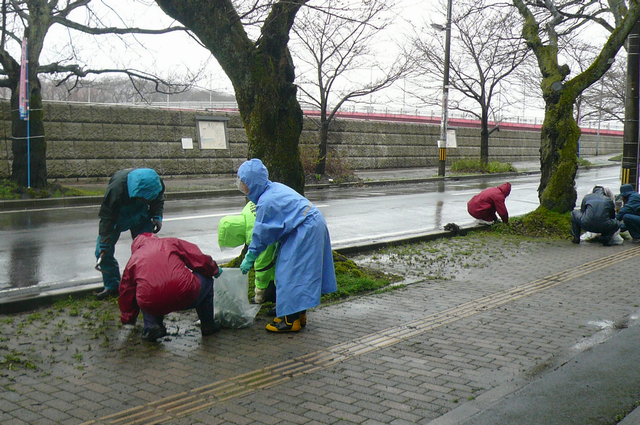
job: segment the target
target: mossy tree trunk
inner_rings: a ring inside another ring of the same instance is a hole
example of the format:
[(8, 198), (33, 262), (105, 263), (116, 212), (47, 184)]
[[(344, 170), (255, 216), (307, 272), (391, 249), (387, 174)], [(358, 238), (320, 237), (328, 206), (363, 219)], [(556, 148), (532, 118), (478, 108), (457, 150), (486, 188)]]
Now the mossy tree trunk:
[(296, 13), (307, 0), (279, 0), (273, 4), (265, 21), (260, 30), (260, 37), (255, 42), (250, 39), (231, 0), (156, 0), (157, 4), (169, 15), (191, 30), (215, 57), (233, 84), (240, 114), (244, 124), (248, 140), (248, 158), (260, 158), (268, 169), (272, 180), (279, 181), (302, 193), (304, 189), (304, 175), (298, 145), (302, 130), (303, 114), (296, 97), (294, 65), (288, 48), (289, 35)]
[(583, 72), (569, 80), (565, 81), (570, 72), (569, 66), (558, 63), (558, 35), (555, 31), (554, 21), (546, 22), (545, 29), (548, 40), (544, 43), (540, 37), (541, 32), (539, 24), (523, 0), (512, 0), (524, 19), (523, 37), (536, 56), (542, 76), (541, 86), (545, 103), (545, 118), (542, 126), (540, 151), (541, 177), (538, 194), (541, 205), (551, 211), (563, 213), (574, 209), (577, 196), (575, 185), (575, 178), (577, 170), (578, 141), (581, 133), (573, 115), (573, 105), (584, 90), (600, 79), (610, 67), (617, 53), (625, 41), (635, 22), (640, 16), (640, 10), (636, 1), (631, 1), (630, 6), (624, 17), (616, 21), (617, 25), (611, 33), (595, 61)]

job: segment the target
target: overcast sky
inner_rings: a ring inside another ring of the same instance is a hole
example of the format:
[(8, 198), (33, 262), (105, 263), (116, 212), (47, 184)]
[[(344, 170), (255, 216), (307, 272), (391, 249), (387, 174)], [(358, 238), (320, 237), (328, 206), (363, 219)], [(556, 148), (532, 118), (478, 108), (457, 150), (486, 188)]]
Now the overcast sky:
[[(43, 64), (59, 59), (61, 50), (68, 57), (75, 54), (86, 67), (98, 68), (111, 67), (129, 67), (152, 71), (158, 71), (164, 76), (201, 72), (203, 69), (205, 76), (200, 84), (209, 89), (232, 92), (231, 84), (226, 76), (210, 53), (187, 35), (179, 33), (149, 36), (123, 36), (122, 41), (113, 39), (107, 43), (104, 37), (84, 36), (74, 41), (73, 49), (69, 44), (67, 31), (56, 25), (48, 35), (41, 62)], [(165, 15), (153, 1), (116, 0), (107, 3), (122, 5), (116, 8), (122, 21), (131, 26), (160, 28), (171, 23), (172, 19)], [(439, 0), (399, 0), (403, 15), (417, 24), (422, 20), (431, 4)], [(111, 20), (108, 24), (122, 27), (122, 23), (113, 18), (114, 14), (110, 12)], [(75, 14), (74, 18), (81, 21), (85, 18)], [(100, 3), (92, 2), (92, 7), (100, 5)]]

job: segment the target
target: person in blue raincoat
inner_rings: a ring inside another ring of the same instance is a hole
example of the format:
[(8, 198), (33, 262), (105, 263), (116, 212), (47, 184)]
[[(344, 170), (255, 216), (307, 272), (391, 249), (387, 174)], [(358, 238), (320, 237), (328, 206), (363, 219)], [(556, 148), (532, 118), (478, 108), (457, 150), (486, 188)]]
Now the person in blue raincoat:
[(276, 318), (265, 328), (272, 332), (296, 332), (306, 325), (306, 310), (319, 305), (322, 294), (334, 292), (337, 288), (330, 238), (325, 219), (319, 210), (307, 199), (282, 183), (273, 182), (268, 179), (268, 170), (259, 159), (253, 159), (242, 163), (237, 172), (239, 189), (256, 205), (256, 217), (250, 245), (240, 268), (245, 275), (250, 270), (259, 254), (276, 241), (280, 243), (278, 256), (275, 268), (276, 294)]
[(99, 214), (99, 233), (95, 253), (97, 261), (96, 268), (102, 272), (104, 289), (95, 296), (100, 300), (118, 295), (121, 276), (118, 263), (114, 256), (115, 252), (115, 245), (123, 231), (129, 230), (133, 240), (141, 233), (158, 233), (162, 226), (165, 185), (154, 169), (144, 168), (130, 169), (121, 170), (115, 173), (109, 181), (101, 206)]

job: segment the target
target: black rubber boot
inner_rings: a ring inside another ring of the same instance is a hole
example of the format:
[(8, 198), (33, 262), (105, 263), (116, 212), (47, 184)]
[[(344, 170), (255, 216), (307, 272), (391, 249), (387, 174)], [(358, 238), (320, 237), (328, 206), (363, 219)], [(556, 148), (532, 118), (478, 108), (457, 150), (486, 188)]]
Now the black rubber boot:
[(106, 299), (110, 297), (118, 297), (119, 295), (119, 290), (117, 289), (104, 289), (103, 291), (96, 294), (95, 295), (96, 299), (98, 300), (102, 300)]
[(142, 340), (152, 342), (159, 338), (161, 338), (167, 335), (166, 329), (164, 325), (158, 325), (154, 324), (149, 328), (144, 330), (142, 336)]

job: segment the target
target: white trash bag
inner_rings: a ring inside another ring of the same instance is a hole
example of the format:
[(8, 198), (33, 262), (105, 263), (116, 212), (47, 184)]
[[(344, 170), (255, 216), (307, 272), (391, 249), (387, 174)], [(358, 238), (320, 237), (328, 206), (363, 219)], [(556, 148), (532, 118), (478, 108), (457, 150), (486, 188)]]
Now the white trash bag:
[[(599, 240), (600, 234), (601, 233), (586, 232), (581, 235), (580, 239), (583, 241), (595, 241)], [(613, 245), (619, 245), (623, 244), (624, 240), (619, 231), (616, 231), (616, 232), (612, 237), (610, 244)]]
[(250, 304), (248, 297), (248, 275), (243, 275), (239, 268), (224, 268), (221, 276), (214, 280), (214, 321), (216, 325), (225, 328), (241, 328), (246, 327), (252, 324), (261, 306), (258, 304)]

